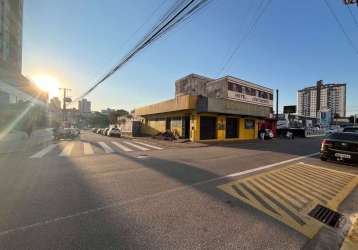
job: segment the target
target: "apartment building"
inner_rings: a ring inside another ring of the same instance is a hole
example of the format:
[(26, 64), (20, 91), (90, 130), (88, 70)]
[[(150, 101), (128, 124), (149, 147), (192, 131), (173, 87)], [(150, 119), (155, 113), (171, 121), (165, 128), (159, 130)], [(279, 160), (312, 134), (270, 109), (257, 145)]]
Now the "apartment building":
[(21, 73), (22, 59), (22, 28), (23, 6), (23, 0), (0, 0), (0, 66), (7, 69), (14, 70), (19, 73)]
[(318, 118), (320, 112), (331, 112), (332, 117), (346, 117), (346, 83), (335, 83), (325, 84), (324, 85), (322, 81), (318, 81), (316, 86), (308, 87), (298, 91), (297, 94), (297, 111), (298, 115), (307, 117)]

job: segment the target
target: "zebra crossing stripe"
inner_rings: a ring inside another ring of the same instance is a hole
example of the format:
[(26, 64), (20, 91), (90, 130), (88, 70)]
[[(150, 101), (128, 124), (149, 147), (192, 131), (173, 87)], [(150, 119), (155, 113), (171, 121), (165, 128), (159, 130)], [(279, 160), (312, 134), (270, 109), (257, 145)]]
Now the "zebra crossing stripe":
[(127, 141), (122, 141), (125, 143), (135, 148), (139, 149), (143, 151), (145, 151), (149, 150), (149, 149), (135, 144)]
[(117, 142), (113, 141), (112, 142), (112, 143), (122, 150), (126, 152), (128, 152), (133, 151), (133, 150)]
[(73, 142), (68, 144), (64, 147), (64, 148), (62, 152), (61, 152), (59, 156), (70, 156), (73, 148), (74, 147), (74, 143)]
[(98, 142), (99, 145), (104, 149), (105, 153), (112, 153), (115, 151), (113, 149), (109, 147), (106, 143), (102, 142)]
[(86, 155), (90, 155), (95, 153), (94, 152), (90, 143), (83, 143), (84, 154)]
[(41, 158), (48, 153), (54, 148), (58, 145), (55, 144), (50, 144), (52, 145), (49, 145), (45, 148), (31, 156), (30, 158)]
[(163, 148), (156, 146), (144, 143), (139, 141), (134, 141), (138, 144), (139, 144), (155, 149), (162, 150)]

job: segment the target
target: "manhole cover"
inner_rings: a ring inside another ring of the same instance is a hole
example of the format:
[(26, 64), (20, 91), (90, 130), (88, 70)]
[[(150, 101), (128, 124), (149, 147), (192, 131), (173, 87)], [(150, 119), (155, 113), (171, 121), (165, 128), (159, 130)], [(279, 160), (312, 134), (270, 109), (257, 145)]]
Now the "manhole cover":
[(325, 224), (336, 228), (340, 227), (341, 223), (344, 218), (345, 217), (341, 214), (328, 208), (321, 205), (318, 205), (308, 214), (312, 217)]

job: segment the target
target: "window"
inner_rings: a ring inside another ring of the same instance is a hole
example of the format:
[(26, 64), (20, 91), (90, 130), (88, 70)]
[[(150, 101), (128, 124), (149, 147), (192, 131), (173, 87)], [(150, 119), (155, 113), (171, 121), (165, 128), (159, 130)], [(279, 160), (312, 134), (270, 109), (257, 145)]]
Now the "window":
[(237, 92), (238, 92), (242, 93), (243, 92), (242, 87), (241, 85), (237, 85)]
[(245, 119), (245, 129), (254, 129), (255, 127), (255, 120), (249, 119)]
[(228, 90), (233, 91), (234, 91), (234, 83), (230, 82), (228, 82)]

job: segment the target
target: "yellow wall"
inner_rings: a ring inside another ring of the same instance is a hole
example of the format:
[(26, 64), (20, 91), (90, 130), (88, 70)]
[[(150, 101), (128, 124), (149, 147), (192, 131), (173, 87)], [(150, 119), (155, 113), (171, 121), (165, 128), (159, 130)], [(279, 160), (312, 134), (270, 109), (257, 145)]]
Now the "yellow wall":
[(217, 140), (225, 140), (226, 138), (226, 117), (224, 116), (217, 116)]
[[(218, 115), (214, 113), (202, 113), (198, 114), (195, 112), (193, 112), (190, 118), (190, 141), (200, 141), (200, 116), (212, 116), (217, 117), (216, 133), (217, 139), (215, 140), (235, 140), (235, 138), (226, 139), (226, 115)], [(258, 132), (258, 124), (259, 120), (254, 118), (242, 118), (236, 117), (238, 120), (238, 136), (237, 140), (243, 140), (256, 139)], [(165, 118), (161, 120), (149, 120), (147, 123), (148, 127), (142, 131), (148, 132), (146, 134), (156, 134), (160, 132), (165, 132), (166, 123)], [(182, 127), (181, 122), (176, 123), (171, 121), (171, 131), (177, 131), (182, 136)], [(250, 119), (255, 121), (255, 129), (245, 129), (245, 119)], [(179, 112), (175, 113), (168, 114), (168, 117), (179, 116), (183, 115), (184, 113)], [(230, 116), (234, 118), (236, 116)]]
[[(239, 138), (242, 139), (255, 139), (257, 138), (258, 128), (258, 121), (257, 119), (249, 118), (240, 118), (239, 127)], [(246, 129), (245, 126), (245, 119), (253, 119), (255, 122), (255, 128), (251, 129)]]
[[(194, 113), (193, 114), (191, 118), (190, 135), (190, 140), (193, 141), (199, 141), (200, 139), (200, 116), (198, 114)], [(192, 129), (193, 128), (195, 129)]]
[(164, 120), (157, 120), (159, 121), (154, 120), (150, 120), (149, 122), (148, 120), (148, 126), (152, 128), (153, 129), (157, 130), (159, 132), (165, 132), (166, 125), (166, 121)]

